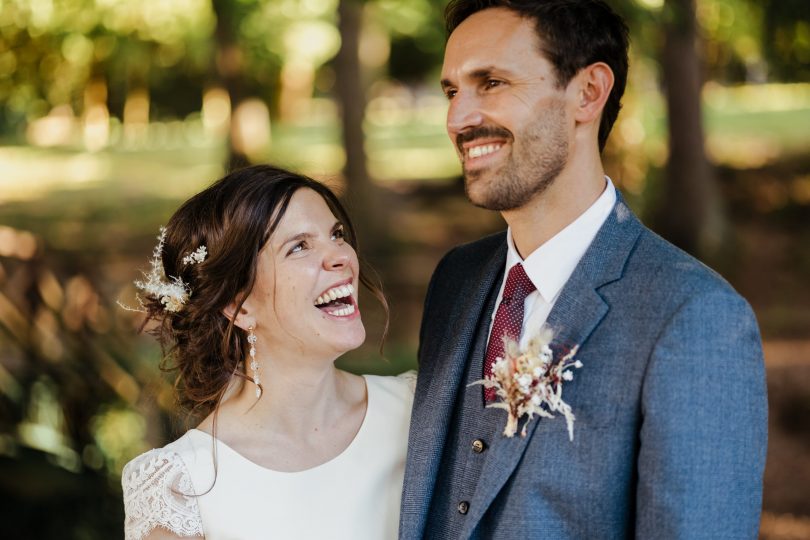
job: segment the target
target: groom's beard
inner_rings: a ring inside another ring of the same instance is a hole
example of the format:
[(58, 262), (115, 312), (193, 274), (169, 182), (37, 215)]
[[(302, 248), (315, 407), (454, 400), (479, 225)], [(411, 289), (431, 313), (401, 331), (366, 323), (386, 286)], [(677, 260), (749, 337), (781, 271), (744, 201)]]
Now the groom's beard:
[(570, 148), (565, 135), (566, 114), (562, 107), (551, 109), (515, 137), (510, 131), (500, 127), (480, 127), (459, 135), (456, 142), (460, 150), (465, 142), (485, 137), (505, 138), (510, 152), (505, 158), (506, 162), (500, 165), (472, 171), (464, 170), (465, 190), (468, 198), (474, 205), (491, 210), (500, 211), (513, 210), (525, 206), (529, 201), (549, 188), (566, 165)]

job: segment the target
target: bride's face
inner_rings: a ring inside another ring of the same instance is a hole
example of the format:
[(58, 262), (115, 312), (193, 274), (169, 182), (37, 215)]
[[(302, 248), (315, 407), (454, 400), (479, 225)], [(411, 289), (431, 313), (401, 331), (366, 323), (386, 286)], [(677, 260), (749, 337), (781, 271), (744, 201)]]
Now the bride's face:
[(244, 305), (256, 318), (256, 332), (260, 339), (257, 350), (261, 349), (259, 356), (282, 360), (282, 355), (300, 358), (328, 358), (333, 360), (343, 353), (358, 347), (365, 341), (365, 331), (361, 318), (357, 300), (359, 265), (355, 251), (343, 236), (343, 224), (338, 221), (320, 195), (308, 188), (301, 188), (293, 194), (286, 211), (269, 240), (259, 255), (256, 282)]

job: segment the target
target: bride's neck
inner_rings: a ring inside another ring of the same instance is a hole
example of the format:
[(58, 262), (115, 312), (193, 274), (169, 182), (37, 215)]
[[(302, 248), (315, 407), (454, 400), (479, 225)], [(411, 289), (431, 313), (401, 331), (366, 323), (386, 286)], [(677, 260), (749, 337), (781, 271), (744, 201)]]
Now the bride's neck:
[(298, 365), (288, 369), (281, 365), (262, 370), (262, 396), (256, 399), (256, 385), (246, 380), (237, 394), (223, 402), (220, 408), (220, 429), (227, 423), (250, 430), (259, 430), (264, 433), (281, 433), (293, 438), (304, 437), (321, 427), (333, 424), (341, 412), (358, 400), (358, 388), (353, 376), (330, 365), (323, 367)]
[(347, 448), (360, 428), (366, 413), (367, 393), (364, 379), (336, 369), (331, 363), (326, 370), (306, 370), (299, 366), (292, 370), (266, 370), (262, 373), (263, 391), (261, 398), (256, 398), (255, 387), (251, 381), (245, 381), (235, 395), (222, 403), (216, 416), (216, 428), (211, 414), (198, 428), (208, 432), (246, 458), (263, 467), (277, 471), (294, 472), (308, 469), (326, 462), (338, 455)]

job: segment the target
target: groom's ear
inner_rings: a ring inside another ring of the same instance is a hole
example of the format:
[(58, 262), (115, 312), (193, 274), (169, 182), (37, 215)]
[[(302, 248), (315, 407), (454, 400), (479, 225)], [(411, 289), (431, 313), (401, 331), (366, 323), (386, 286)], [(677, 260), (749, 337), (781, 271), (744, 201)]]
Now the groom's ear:
[(597, 62), (582, 69), (575, 77), (574, 81), (577, 94), (576, 98), (578, 101), (575, 106), (574, 119), (580, 123), (599, 122), (606, 102), (614, 85), (614, 74), (610, 67), (602, 62)]

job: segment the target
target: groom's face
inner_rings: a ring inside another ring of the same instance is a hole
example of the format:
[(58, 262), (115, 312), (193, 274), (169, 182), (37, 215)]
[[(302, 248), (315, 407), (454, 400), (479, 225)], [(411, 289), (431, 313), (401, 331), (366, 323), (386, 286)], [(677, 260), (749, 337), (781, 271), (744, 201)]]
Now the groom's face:
[(449, 101), (447, 131), (456, 148), (462, 164), (468, 197), (476, 205), (499, 211), (520, 208), (548, 188), (566, 165), (573, 134), (573, 123), (566, 107), (566, 89), (558, 85), (554, 67), (542, 53), (533, 22), (505, 8), (491, 8), (473, 14), (457, 27), (448, 40), (442, 72), (442, 87)]

